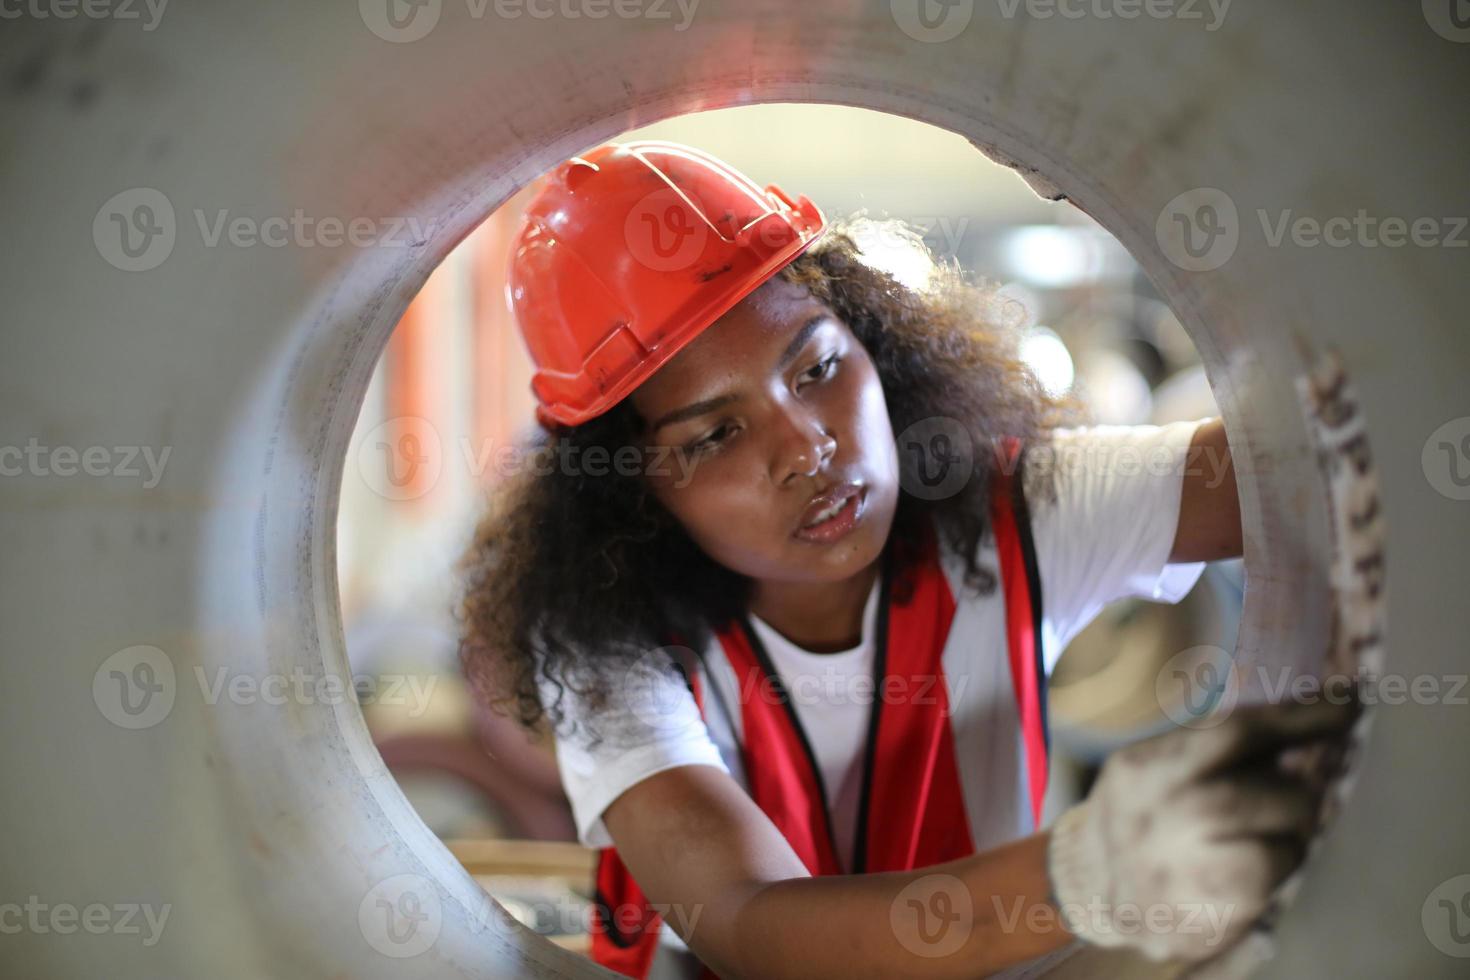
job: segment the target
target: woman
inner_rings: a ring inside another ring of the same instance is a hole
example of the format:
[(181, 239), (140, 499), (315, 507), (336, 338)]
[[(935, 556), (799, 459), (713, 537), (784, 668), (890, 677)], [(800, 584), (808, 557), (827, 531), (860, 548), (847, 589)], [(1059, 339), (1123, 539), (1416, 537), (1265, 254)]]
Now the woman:
[[(543, 451), (558, 460), (510, 482), (481, 526), (468, 561), (463, 663), (486, 701), (512, 703), (528, 728), (550, 723), (582, 843), (602, 849), (593, 957), (628, 976), (974, 977), (1089, 942), (1196, 960), (1220, 953), (1264, 910), (1271, 889), (1300, 861), (1321, 790), (1268, 765), (1283, 746), (1339, 732), (1345, 710), (1329, 704), (1240, 711), (1211, 729), (1171, 733), (1113, 754), (1088, 799), (1040, 829), (1046, 772), (1045, 677), (1060, 649), (1109, 601), (1129, 594), (1177, 602), (1209, 561), (1242, 552), (1233, 476), (1188, 460), (1229, 457), (1218, 420), (1153, 427), (1074, 427), (1077, 405), (1049, 397), (1024, 367), (988, 296), (945, 267), (919, 292), (866, 264), (852, 238), (803, 196), (796, 204), (692, 147), (647, 141), (600, 147), (544, 177), (514, 247), (509, 292), (533, 362)], [(1150, 928), (1128, 928), (1127, 917), (1148, 908)]]

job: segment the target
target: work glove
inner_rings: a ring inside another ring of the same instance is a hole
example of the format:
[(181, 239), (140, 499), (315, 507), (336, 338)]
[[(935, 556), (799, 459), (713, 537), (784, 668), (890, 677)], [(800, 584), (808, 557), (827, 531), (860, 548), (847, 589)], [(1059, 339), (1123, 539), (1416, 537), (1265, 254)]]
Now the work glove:
[(1109, 755), (1087, 799), (1060, 815), (1051, 831), (1047, 862), (1054, 900), (1070, 930), (1084, 942), (1100, 946), (1133, 948), (1152, 960), (1198, 961), (1217, 956), (1248, 932), (1270, 903), (1273, 890), (1300, 864), (1319, 822), (1326, 783), (1341, 761), (1346, 736), (1361, 709), (1354, 690), (1352, 697), (1239, 707), (1216, 727), (1175, 730), (1128, 746)]

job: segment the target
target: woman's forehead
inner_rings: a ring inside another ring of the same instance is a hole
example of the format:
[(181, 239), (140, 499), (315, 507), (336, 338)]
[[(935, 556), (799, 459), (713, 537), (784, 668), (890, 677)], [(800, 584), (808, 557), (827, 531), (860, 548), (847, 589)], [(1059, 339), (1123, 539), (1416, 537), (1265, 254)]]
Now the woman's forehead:
[(759, 287), (678, 352), (634, 391), (635, 403), (642, 406), (680, 395), (688, 386), (723, 387), (717, 383), (736, 375), (768, 371), (775, 367), (775, 360), (799, 331), (817, 315), (829, 311), (805, 286), (788, 282), (778, 276)]
[(747, 314), (768, 319), (780, 319), (791, 316), (793, 312), (812, 305), (819, 305), (807, 286), (791, 282), (778, 275), (761, 285), (732, 309), (731, 313), (742, 310)]
[(812, 315), (826, 309), (805, 287), (776, 277), (762, 285), (721, 317), (670, 361), (670, 366), (688, 353), (687, 362), (713, 357), (723, 358), (756, 353), (763, 347), (777, 345), (800, 328)]

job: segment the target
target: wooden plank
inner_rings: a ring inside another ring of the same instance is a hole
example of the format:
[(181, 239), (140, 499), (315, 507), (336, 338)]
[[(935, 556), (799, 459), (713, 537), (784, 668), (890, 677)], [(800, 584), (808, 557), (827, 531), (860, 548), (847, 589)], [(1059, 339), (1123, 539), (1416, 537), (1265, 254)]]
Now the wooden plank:
[(534, 876), (563, 878), (584, 886), (592, 883), (598, 857), (597, 852), (573, 843), (489, 839), (485, 840), (450, 840), (445, 842), (450, 851), (471, 874), (477, 876)]

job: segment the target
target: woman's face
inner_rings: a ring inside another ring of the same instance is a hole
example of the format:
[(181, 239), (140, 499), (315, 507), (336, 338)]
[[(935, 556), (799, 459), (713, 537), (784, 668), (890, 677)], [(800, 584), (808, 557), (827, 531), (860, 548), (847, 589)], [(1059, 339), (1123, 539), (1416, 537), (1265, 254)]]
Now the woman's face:
[[(648, 479), (657, 497), (710, 557), (738, 573), (766, 582), (834, 582), (856, 575), (879, 557), (894, 520), (899, 486), (896, 446), (879, 377), (867, 351), (842, 320), (806, 290), (777, 276), (764, 284), (686, 346), (630, 395), (633, 406), (647, 425), (646, 442), (661, 451), (652, 456)], [(841, 512), (812, 531), (801, 530), (824, 507), (813, 499), (832, 488), (847, 498)]]

